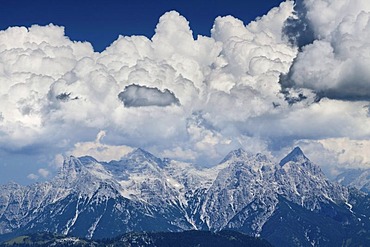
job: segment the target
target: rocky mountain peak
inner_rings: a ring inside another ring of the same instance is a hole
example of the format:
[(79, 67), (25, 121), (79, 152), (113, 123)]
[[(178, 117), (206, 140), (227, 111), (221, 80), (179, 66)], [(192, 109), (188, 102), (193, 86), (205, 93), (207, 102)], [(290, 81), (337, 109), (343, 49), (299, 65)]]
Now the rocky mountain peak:
[(220, 163), (221, 164), (231, 160), (240, 159), (242, 159), (244, 157), (250, 156), (244, 149), (240, 148), (235, 150), (234, 150), (228, 153), (225, 157)]
[(98, 163), (98, 161), (94, 158), (90, 156), (81, 156), (83, 157), (79, 157), (78, 159), (81, 163), (82, 164), (84, 165), (92, 163)]
[(64, 159), (63, 164), (58, 176), (60, 178), (72, 178), (76, 177), (77, 174), (81, 172), (83, 165), (79, 159), (71, 155), (72, 156), (68, 156), (64, 157)]
[(302, 150), (298, 147), (295, 147), (291, 152), (280, 161), (280, 166), (284, 166), (287, 163), (291, 161), (295, 162), (302, 161), (308, 161), (308, 159), (304, 154)]
[(147, 151), (141, 148), (138, 148), (133, 151), (127, 154), (122, 160), (129, 160), (133, 162), (138, 163), (148, 162), (157, 164), (158, 166), (162, 168), (164, 166), (164, 162), (159, 158), (155, 156)]

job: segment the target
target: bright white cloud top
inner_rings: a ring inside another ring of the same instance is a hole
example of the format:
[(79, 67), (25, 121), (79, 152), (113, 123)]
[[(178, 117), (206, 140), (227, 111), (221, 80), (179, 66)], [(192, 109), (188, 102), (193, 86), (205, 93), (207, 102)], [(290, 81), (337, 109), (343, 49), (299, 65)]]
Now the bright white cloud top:
[[(34, 157), (41, 166), (51, 162), (58, 154), (90, 154), (105, 160), (116, 159), (134, 147), (142, 147), (162, 156), (212, 165), (233, 148), (241, 147), (254, 152), (278, 152), (297, 144), (330, 169), (338, 166), (369, 167), (370, 153), (357, 150), (370, 150), (370, 105), (370, 38), (370, 3), (366, 0), (305, 0), (294, 7), (293, 1), (286, 1), (266, 15), (247, 25), (231, 16), (216, 18), (210, 37), (199, 36), (194, 39), (187, 20), (174, 10), (161, 16), (152, 39), (142, 36), (120, 37), (101, 53), (94, 52), (91, 44), (71, 41), (64, 33), (64, 27), (53, 26), (12, 27), (0, 32), (0, 147), (3, 159), (21, 153)], [(312, 40), (300, 48), (291, 42), (308, 33), (298, 31), (302, 25), (311, 30)], [(48, 171), (39, 166), (29, 178), (48, 177)], [(286, 31), (288, 20), (296, 30)]]

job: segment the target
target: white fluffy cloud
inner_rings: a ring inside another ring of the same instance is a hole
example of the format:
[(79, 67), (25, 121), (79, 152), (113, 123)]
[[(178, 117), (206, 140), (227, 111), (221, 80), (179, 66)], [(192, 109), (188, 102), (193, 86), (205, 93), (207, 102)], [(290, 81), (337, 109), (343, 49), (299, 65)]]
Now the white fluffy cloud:
[(123, 145), (109, 145), (101, 143), (106, 133), (105, 131), (100, 131), (97, 136), (95, 142), (80, 142), (76, 143), (71, 151), (67, 152), (69, 154), (77, 157), (86, 156), (91, 156), (100, 161), (104, 161), (119, 160), (125, 155), (134, 150), (133, 148)]
[(320, 140), (319, 142), (323, 145), (325, 149), (335, 153), (338, 158), (338, 163), (343, 166), (350, 167), (354, 167), (358, 168), (365, 167), (370, 168), (370, 153), (367, 151), (370, 150), (370, 140), (352, 140), (348, 138), (339, 138), (337, 139), (330, 139)]
[[(101, 160), (119, 159), (122, 155), (136, 147), (146, 148), (159, 155), (210, 164), (218, 161), (230, 150), (241, 146), (253, 152), (266, 152), (279, 150), (302, 139), (315, 141), (348, 137), (354, 140), (363, 140), (370, 137), (368, 103), (325, 99), (315, 104), (316, 95), (311, 89), (324, 92), (341, 93), (335, 98), (356, 97), (367, 94), (369, 76), (366, 71), (368, 30), (367, 15), (364, 1), (356, 1), (355, 6), (340, 8), (343, 13), (337, 10), (345, 1), (306, 0), (308, 19), (312, 21), (317, 40), (301, 51), (286, 40), (282, 31), (287, 19), (293, 17), (293, 1), (285, 1), (265, 15), (246, 25), (232, 16), (216, 18), (210, 37), (200, 36), (194, 39), (188, 21), (176, 11), (168, 12), (162, 16), (151, 39), (142, 36), (120, 37), (101, 53), (94, 52), (90, 43), (71, 41), (64, 33), (64, 28), (55, 25), (10, 28), (0, 32), (0, 149), (9, 156), (19, 152), (42, 156), (44, 160), (61, 153), (79, 156), (90, 155)], [(289, 73), (297, 88), (281, 91), (281, 75)], [(317, 19), (318, 6), (325, 6), (330, 14), (325, 18)], [(49, 175), (42, 171), (37, 175), (30, 175), (30, 179)], [(354, 91), (358, 87), (362, 88), (361, 92)], [(354, 80), (361, 77), (365, 80)]]
[(313, 43), (303, 47), (303, 51), (299, 54), (291, 70), (290, 78), (293, 82), (295, 86), (308, 88), (314, 90), (322, 97), (327, 97), (336, 99), (353, 100), (370, 100), (370, 73), (368, 69), (370, 65), (370, 2), (365, 0), (303, 0), (307, 13), (306, 12), (307, 23), (313, 31), (315, 40)]
[(38, 168), (38, 175), (37, 175), (33, 173), (28, 174), (27, 177), (29, 179), (34, 180), (38, 180), (40, 177), (45, 179), (46, 178), (50, 175), (50, 171), (44, 168), (40, 168), (39, 170)]
[[(326, 173), (328, 175), (334, 178), (345, 169), (358, 169), (370, 168), (370, 155), (368, 151), (370, 147), (370, 142), (368, 139), (362, 140), (358, 140), (347, 138), (327, 138), (329, 139), (313, 140), (300, 140), (295, 142), (295, 145), (300, 146), (307, 156), (316, 163), (321, 165)], [(283, 153), (290, 151), (286, 149), (280, 154), (284, 155)]]

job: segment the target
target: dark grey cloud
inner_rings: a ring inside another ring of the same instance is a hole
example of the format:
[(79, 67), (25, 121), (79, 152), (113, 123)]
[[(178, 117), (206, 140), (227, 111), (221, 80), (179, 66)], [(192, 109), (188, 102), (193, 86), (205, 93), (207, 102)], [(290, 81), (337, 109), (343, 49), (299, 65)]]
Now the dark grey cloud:
[(139, 107), (154, 106), (158, 106), (163, 107), (173, 105), (179, 105), (180, 103), (178, 98), (174, 94), (174, 93), (167, 89), (163, 91), (159, 90), (158, 88), (154, 88), (132, 84), (133, 85), (126, 86), (123, 92), (119, 93), (118, 98), (123, 102), (126, 107)]
[(56, 99), (63, 102), (66, 102), (70, 100), (77, 100), (78, 98), (77, 96), (73, 98), (71, 98), (71, 93), (62, 93), (58, 95), (57, 94)]
[(340, 88), (337, 88), (324, 91), (320, 91), (316, 92), (319, 98), (323, 98), (325, 97), (330, 99), (334, 99), (350, 101), (370, 101), (370, 86), (365, 87), (367, 86), (362, 87), (358, 85), (352, 85), (354, 86), (346, 85)]
[(287, 38), (291, 44), (300, 48), (306, 45), (311, 43), (315, 40), (314, 36), (314, 32), (310, 23), (307, 17), (307, 8), (302, 0), (297, 0), (294, 9), (295, 15), (294, 17), (290, 17), (285, 21), (283, 29), (283, 37)]
[(284, 94), (285, 100), (290, 104), (288, 105), (292, 105), (305, 100), (308, 98), (302, 93), (298, 93), (297, 95), (293, 95), (287, 90), (283, 90), (282, 93)]
[[(303, 91), (302, 89), (295, 85), (294, 81), (291, 78), (292, 74), (292, 70), (290, 68), (290, 71), (286, 74), (281, 74), (280, 77), (279, 83), (281, 84), (282, 90), (280, 91), (284, 96), (285, 101), (290, 105), (293, 105), (300, 102), (308, 100), (309, 98)], [(319, 102), (322, 97), (323, 96), (316, 93), (314, 93), (315, 95), (311, 103), (315, 102)]]

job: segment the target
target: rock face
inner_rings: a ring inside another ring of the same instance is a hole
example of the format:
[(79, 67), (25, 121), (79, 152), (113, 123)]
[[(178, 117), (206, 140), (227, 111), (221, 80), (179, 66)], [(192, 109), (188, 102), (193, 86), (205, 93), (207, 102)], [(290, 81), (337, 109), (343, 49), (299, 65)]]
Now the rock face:
[(69, 157), (56, 177), (47, 183), (40, 183), (24, 187), (13, 183), (1, 186), (0, 195), (0, 236), (3, 240), (24, 233), (45, 231), (95, 239), (113, 237), (127, 232), (150, 231), (165, 231), (174, 232), (188, 230), (205, 230), (218, 231), (227, 229), (239, 231), (254, 236), (261, 236), (277, 246), (297, 245), (301, 246), (324, 245), (339, 246), (343, 245), (370, 244), (370, 200), (367, 194), (332, 183), (324, 175), (319, 167), (311, 162), (298, 147), (277, 164), (262, 154), (250, 154), (240, 149), (230, 152), (221, 163), (211, 168), (200, 169), (190, 164), (166, 159), (162, 160), (139, 148), (118, 161), (100, 162), (91, 157)]

